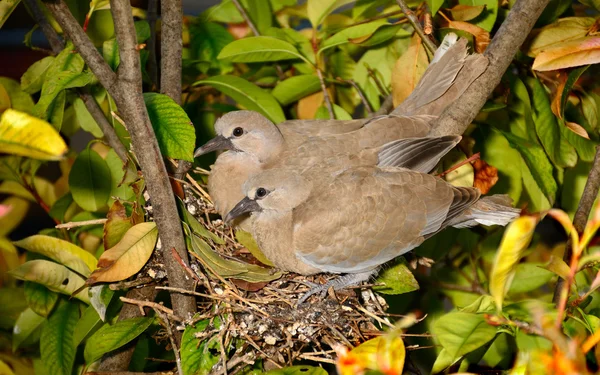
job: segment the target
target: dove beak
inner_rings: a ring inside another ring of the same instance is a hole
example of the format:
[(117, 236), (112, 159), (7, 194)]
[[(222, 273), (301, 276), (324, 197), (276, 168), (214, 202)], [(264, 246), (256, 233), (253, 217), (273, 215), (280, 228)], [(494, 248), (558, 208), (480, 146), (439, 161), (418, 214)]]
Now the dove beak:
[(234, 219), (246, 213), (253, 212), (259, 212), (263, 210), (259, 205), (256, 200), (253, 200), (247, 197), (245, 197), (227, 214), (225, 218), (225, 222), (230, 222)]
[(221, 135), (218, 135), (212, 139), (202, 146), (196, 149), (194, 153), (194, 158), (214, 151), (221, 150), (231, 150), (236, 149), (231, 141), (231, 140)]

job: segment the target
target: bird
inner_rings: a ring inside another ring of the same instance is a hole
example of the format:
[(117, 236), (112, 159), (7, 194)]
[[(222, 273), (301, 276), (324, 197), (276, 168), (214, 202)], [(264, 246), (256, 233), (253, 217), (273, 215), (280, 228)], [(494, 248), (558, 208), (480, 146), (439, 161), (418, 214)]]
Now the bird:
[[(259, 113), (251, 111), (236, 111), (225, 114), (215, 124), (216, 136), (194, 152), (195, 157), (217, 150), (230, 150), (220, 154), (212, 167), (208, 182), (208, 188), (216, 209), (222, 216), (229, 212), (239, 200), (243, 198), (242, 185), (249, 177), (266, 169), (291, 166), (304, 170), (327, 159), (348, 160), (337, 156), (358, 153), (366, 149), (378, 147), (394, 140), (423, 137), (429, 133), (430, 123), (478, 77), (487, 67), (488, 59), (481, 55), (468, 55), (466, 39), (456, 39), (456, 34), (448, 34), (424, 75), (411, 95), (390, 114), (366, 119), (346, 120), (292, 120), (276, 125)], [(239, 218), (236, 224), (246, 231), (252, 225), (244, 218)]]
[[(339, 289), (367, 280), (376, 273), (381, 265), (417, 247), (426, 239), (448, 227), (464, 228), (479, 225), (505, 225), (520, 215), (520, 210), (512, 207), (510, 198), (504, 194), (482, 197), (478, 188), (453, 186), (437, 176), (400, 167), (357, 166), (345, 169), (332, 178), (325, 176), (327, 184), (315, 184), (318, 178), (309, 179), (297, 170), (286, 168), (267, 169), (249, 178), (243, 186), (245, 196), (225, 217), (226, 222), (248, 213), (252, 216), (252, 233), (265, 256), (279, 269), (304, 275), (323, 273), (346, 274), (324, 285), (314, 288), (299, 301), (302, 302), (311, 295), (332, 287)], [(326, 175), (328, 170), (316, 166), (312, 169)]]

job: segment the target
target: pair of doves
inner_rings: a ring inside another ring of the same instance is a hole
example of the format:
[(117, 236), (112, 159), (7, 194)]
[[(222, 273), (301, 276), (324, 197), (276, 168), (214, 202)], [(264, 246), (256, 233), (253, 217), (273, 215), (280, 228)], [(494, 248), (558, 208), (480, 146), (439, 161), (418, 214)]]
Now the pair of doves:
[(225, 219), (252, 233), (265, 256), (279, 269), (305, 275), (325, 272), (347, 274), (312, 290), (304, 298), (332, 287), (339, 289), (367, 280), (385, 263), (417, 247), (425, 240), (447, 227), (468, 227), (478, 225), (505, 225), (519, 215), (520, 210), (512, 208), (510, 198), (504, 195), (483, 197), (476, 187), (454, 187), (440, 178), (429, 174), (443, 156), (461, 140), (460, 136), (427, 137), (432, 123), (448, 105), (452, 104), (487, 67), (488, 61), (483, 55), (468, 55), (466, 40), (449, 33), (435, 54), (431, 63), (411, 95), (388, 115), (356, 120), (292, 120), (276, 125), (260, 114), (252, 111), (236, 111), (225, 114), (215, 124), (216, 137), (195, 151), (195, 157), (217, 150), (229, 150), (219, 155), (211, 170), (208, 186), (217, 210)]

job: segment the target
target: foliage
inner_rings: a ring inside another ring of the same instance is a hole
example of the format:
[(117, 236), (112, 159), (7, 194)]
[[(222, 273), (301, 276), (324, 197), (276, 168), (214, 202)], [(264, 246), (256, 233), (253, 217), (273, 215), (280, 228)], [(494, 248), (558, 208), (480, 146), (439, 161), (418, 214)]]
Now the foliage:
[[(465, 166), (444, 177), (453, 184), (491, 187), (490, 193), (508, 194), (527, 213), (506, 228), (450, 229), (430, 239), (414, 252), (436, 263), (400, 260), (382, 273), (373, 289), (385, 297), (394, 313), (426, 312), (425, 320), (398, 320), (388, 332), (349, 351), (339, 346), (337, 368), (341, 374), (369, 373), (401, 374), (407, 362), (433, 373), (511, 370), (515, 374), (560, 373), (592, 373), (600, 367), (599, 249), (595, 235), (600, 225), (600, 207), (581, 234), (571, 224), (600, 139), (600, 98), (596, 64), (600, 61), (599, 2), (556, 0), (546, 9), (501, 82), (455, 151), (441, 164), (446, 168), (479, 152), (482, 163)], [(18, 81), (0, 76), (0, 373), (37, 373), (68, 374), (95, 369), (102, 356), (138, 339), (131, 366), (142, 372), (169, 369), (163, 314), (118, 321), (122, 292), (113, 292), (105, 284), (123, 281), (152, 266), (160, 247), (159, 230), (149, 214), (143, 188), (154, 182), (144, 180), (125, 124), (121, 123), (115, 103), (70, 43), (61, 52), (33, 63)], [(150, 75), (148, 41), (152, 36), (145, 11), (133, 8), (144, 79), (144, 101), (163, 157), (192, 161), (194, 148), (213, 135), (212, 125), (220, 114), (241, 108), (258, 111), (276, 123), (291, 119), (329, 118), (328, 99), (336, 119), (362, 118), (379, 109), (389, 94), (397, 105), (412, 92), (432, 58), (392, 0), (309, 0), (299, 5), (295, 0), (240, 1), (260, 35), (254, 35), (232, 0), (223, 0), (197, 17), (184, 16), (183, 106), (157, 91)], [(482, 53), (514, 3), (491, 0), (431, 0), (408, 2), (422, 20), (431, 11), (437, 41), (450, 31), (468, 39), (474, 51)], [(189, 252), (204, 266), (222, 277), (258, 287), (280, 277), (247, 234), (238, 231), (234, 237), (259, 260), (252, 264), (222, 257), (212, 250), (225, 244), (224, 234), (211, 232), (178, 201)], [(225, 321), (200, 316), (184, 329), (181, 345), (181, 364), (185, 374), (208, 374), (224, 354), (231, 355), (251, 346), (239, 337), (226, 348), (219, 333)], [(93, 1), (84, 7), (70, 1), (70, 7), (111, 69), (118, 70), (120, 60), (108, 1)], [(104, 140), (101, 128), (80, 97), (81, 92), (91, 93), (128, 152), (125, 161)], [(29, 223), (28, 208), (37, 204), (57, 224), (80, 222), (71, 229), (49, 228), (27, 238), (16, 238), (14, 230)], [(244, 370), (246, 374), (325, 374), (318, 366), (295, 366), (266, 372), (259, 361)], [(72, 136), (81, 131), (97, 138), (78, 153), (72, 145)], [(20, 2), (0, 2), (0, 28)], [(567, 237), (573, 245), (572, 255), (563, 259)], [(203, 157), (196, 165), (207, 169), (212, 161)], [(54, 179), (46, 177), (52, 171), (60, 171)], [(206, 176), (195, 173), (196, 180), (203, 182)], [(414, 345), (423, 347), (412, 358)]]

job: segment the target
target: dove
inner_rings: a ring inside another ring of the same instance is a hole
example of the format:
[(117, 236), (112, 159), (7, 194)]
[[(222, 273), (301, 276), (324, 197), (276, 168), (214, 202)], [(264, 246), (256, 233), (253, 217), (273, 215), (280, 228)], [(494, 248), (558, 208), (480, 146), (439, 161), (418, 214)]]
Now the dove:
[[(347, 155), (360, 152), (365, 149), (381, 146), (393, 140), (426, 136), (430, 129), (429, 124), (487, 68), (487, 59), (480, 55), (467, 55), (466, 39), (456, 40), (456, 35), (448, 34), (418, 85), (406, 101), (388, 115), (365, 119), (349, 120), (292, 120), (276, 125), (260, 114), (252, 111), (238, 111), (227, 113), (216, 122), (215, 129), (217, 136), (195, 151), (195, 157), (217, 150), (230, 150), (219, 155), (211, 170), (208, 182), (208, 188), (217, 211), (223, 216), (243, 197), (242, 184), (251, 176), (265, 169), (290, 166), (304, 170), (328, 158), (343, 160), (348, 158), (336, 158), (341, 154)], [(241, 217), (236, 224), (247, 230), (250, 225)]]
[[(226, 216), (226, 222), (246, 213), (251, 213), (252, 234), (266, 257), (279, 269), (304, 275), (323, 273), (348, 274), (310, 292), (316, 293), (332, 286), (336, 289), (354, 285), (371, 277), (381, 265), (417, 247), (426, 239), (450, 226), (460, 228), (478, 225), (505, 225), (520, 215), (520, 210), (511, 207), (509, 196), (497, 195), (482, 198), (479, 189), (470, 187), (455, 187), (438, 177), (404, 168), (394, 167), (361, 166), (349, 168), (331, 178), (324, 176), (328, 183), (315, 185), (316, 178), (310, 180), (294, 169), (268, 169), (253, 176), (243, 184), (245, 196)], [(325, 169), (313, 167), (313, 171), (327, 173)]]

